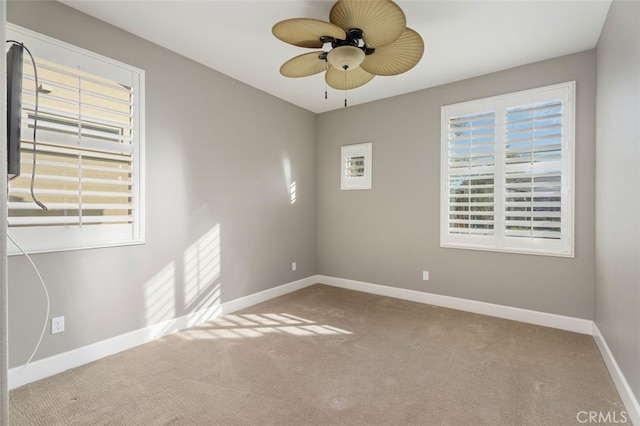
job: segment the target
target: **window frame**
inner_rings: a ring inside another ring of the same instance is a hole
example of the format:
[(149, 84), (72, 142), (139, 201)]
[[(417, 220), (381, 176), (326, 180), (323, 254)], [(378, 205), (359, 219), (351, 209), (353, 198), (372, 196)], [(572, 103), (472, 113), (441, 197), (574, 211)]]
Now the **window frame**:
[[(133, 223), (129, 224), (68, 225), (16, 227), (9, 225), (8, 230), (14, 239), (29, 253), (40, 253), (145, 244), (145, 74), (143, 70), (76, 46), (7, 22), (7, 39), (16, 39), (30, 49), (34, 57), (66, 66), (78, 66), (82, 71), (119, 82), (130, 82), (133, 89), (132, 116), (132, 149), (133, 153), (131, 194)], [(22, 138), (26, 143), (32, 140), (32, 129), (26, 129), (24, 120), (22, 126)], [(8, 247), (8, 255), (14, 255), (22, 253), (12, 242)]]
[[(447, 248), (477, 250), (574, 258), (575, 211), (575, 81), (558, 84), (470, 101), (441, 106), (441, 158), (440, 213), (440, 247)], [(562, 99), (561, 176), (561, 239), (511, 237), (505, 235), (505, 201), (506, 175), (505, 171), (506, 159), (506, 109), (553, 100)], [(489, 111), (495, 112), (494, 163), (493, 169), (494, 183), (494, 224), (493, 235), (453, 234), (449, 232), (450, 209), (449, 162), (450, 136), (449, 124), (450, 118)]]

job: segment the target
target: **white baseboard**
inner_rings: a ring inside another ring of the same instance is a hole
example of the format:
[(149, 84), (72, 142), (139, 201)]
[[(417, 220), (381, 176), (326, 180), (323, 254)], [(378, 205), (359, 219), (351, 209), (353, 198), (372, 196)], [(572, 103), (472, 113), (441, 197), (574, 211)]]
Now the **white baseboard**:
[(31, 382), (51, 376), (72, 368), (80, 366), (168, 335), (189, 327), (215, 319), (221, 315), (233, 312), (317, 283), (317, 276), (313, 276), (227, 302), (176, 318), (92, 344), (47, 358), (33, 362), (26, 366), (20, 366), (10, 369), (8, 373), (8, 381), (9, 389), (13, 389)]
[(640, 405), (624, 375), (620, 369), (603, 336), (596, 324), (594, 322), (593, 327), (593, 336), (613, 380), (627, 411), (628, 417), (633, 424), (640, 425)]
[(269, 300), (312, 285), (318, 283), (318, 276), (314, 275), (300, 280), (269, 289), (230, 301), (223, 304), (223, 314), (227, 314)]
[(354, 290), (427, 304), (486, 315), (565, 330), (585, 334), (591, 335), (593, 322), (588, 320), (529, 310), (494, 304), (465, 299), (387, 286), (321, 275), (317, 277), (320, 283), (342, 288)]

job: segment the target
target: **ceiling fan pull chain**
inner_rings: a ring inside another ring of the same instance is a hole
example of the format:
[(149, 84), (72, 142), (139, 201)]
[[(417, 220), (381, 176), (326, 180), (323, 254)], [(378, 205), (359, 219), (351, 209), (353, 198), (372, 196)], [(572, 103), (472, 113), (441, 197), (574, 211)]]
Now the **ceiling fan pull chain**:
[(346, 109), (347, 105), (347, 88), (346, 90), (347, 84), (347, 70), (345, 67), (344, 78), (345, 86), (344, 95), (345, 97), (344, 102), (344, 106)]

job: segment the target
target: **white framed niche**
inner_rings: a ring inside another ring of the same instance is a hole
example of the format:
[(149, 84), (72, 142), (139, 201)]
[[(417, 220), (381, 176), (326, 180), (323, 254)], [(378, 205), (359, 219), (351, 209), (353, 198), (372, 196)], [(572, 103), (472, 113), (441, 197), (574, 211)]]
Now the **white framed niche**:
[(372, 188), (372, 142), (347, 145), (341, 146), (341, 190), (363, 190)]

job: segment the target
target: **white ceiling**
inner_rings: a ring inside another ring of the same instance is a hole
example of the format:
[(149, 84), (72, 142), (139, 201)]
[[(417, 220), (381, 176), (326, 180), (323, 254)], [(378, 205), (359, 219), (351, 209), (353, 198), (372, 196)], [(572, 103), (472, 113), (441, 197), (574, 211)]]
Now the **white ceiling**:
[[(416, 30), (425, 40), (425, 52), (420, 64), (400, 76), (374, 78), (370, 83), (346, 93), (350, 105), (367, 102), (542, 60), (594, 48), (602, 29), (611, 0), (590, 0), (546, 1), (507, 0), (497, 1), (474, 0), (466, 1), (396, 0), (407, 16), (407, 26)], [(345, 93), (329, 88), (328, 99), (324, 99), (325, 84), (322, 74), (297, 79), (285, 78), (279, 74), (279, 66), (292, 57), (312, 50), (292, 46), (278, 40), (271, 33), (272, 25), (283, 19), (305, 17), (327, 20), (334, 1), (320, 0), (96, 0), (61, 0), (65, 4), (185, 56), (254, 87), (316, 113), (343, 108)]]

